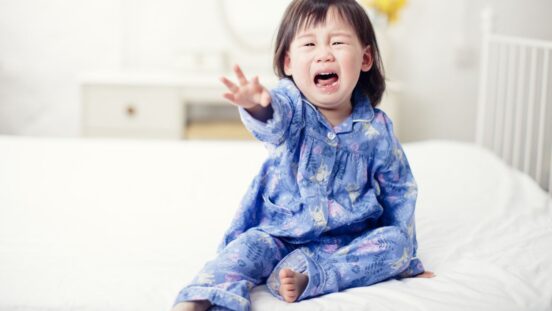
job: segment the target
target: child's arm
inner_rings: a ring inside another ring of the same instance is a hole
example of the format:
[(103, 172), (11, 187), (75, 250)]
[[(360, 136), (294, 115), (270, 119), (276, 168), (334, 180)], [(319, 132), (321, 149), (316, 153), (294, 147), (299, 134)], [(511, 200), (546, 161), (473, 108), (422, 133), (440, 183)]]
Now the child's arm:
[(223, 96), (234, 104), (245, 109), (256, 119), (260, 121), (265, 122), (272, 117), (271, 97), (270, 94), (265, 87), (260, 84), (258, 77), (253, 77), (251, 81), (248, 81), (238, 64), (234, 65), (234, 70), (239, 82), (239, 86), (234, 83), (224, 76), (220, 79), (226, 86), (230, 92), (225, 93)]
[(256, 138), (260, 141), (276, 146), (282, 144), (288, 137), (288, 133), (295, 133), (302, 124), (299, 122), (292, 123), (293, 118), (297, 121), (301, 118), (301, 94), (291, 80), (284, 79), (280, 80), (279, 85), (269, 92), (259, 81), (257, 76), (248, 81), (239, 66), (235, 65), (234, 70), (238, 80), (238, 85), (225, 77), (220, 78), (227, 88), (229, 92), (222, 95), (228, 100), (239, 108), (240, 117), (244, 125), (252, 134)]
[(424, 268), (417, 256), (417, 244), (415, 226), (415, 209), (417, 197), (417, 185), (412, 173), (407, 159), (402, 147), (394, 134), (391, 120), (384, 114), (385, 125), (387, 129), (387, 148), (382, 148), (387, 155), (382, 157), (383, 161), (378, 167), (375, 175), (379, 188), (379, 192), (378, 199), (384, 208), (382, 219), (383, 226), (393, 226), (399, 228), (402, 233), (404, 238), (405, 248), (407, 251), (402, 259), (403, 263), (407, 263), (406, 268), (400, 276), (405, 277), (418, 275), (424, 272)]

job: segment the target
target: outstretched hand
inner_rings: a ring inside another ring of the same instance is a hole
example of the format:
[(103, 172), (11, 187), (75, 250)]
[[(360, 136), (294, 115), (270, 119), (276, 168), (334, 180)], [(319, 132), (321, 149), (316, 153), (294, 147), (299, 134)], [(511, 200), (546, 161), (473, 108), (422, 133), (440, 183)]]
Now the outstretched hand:
[(249, 82), (243, 73), (239, 65), (234, 65), (234, 71), (238, 79), (239, 85), (237, 85), (226, 77), (221, 77), (221, 80), (230, 91), (222, 95), (235, 105), (248, 109), (253, 108), (257, 106), (268, 107), (271, 102), (270, 94), (266, 88), (260, 84), (258, 77), (253, 77)]

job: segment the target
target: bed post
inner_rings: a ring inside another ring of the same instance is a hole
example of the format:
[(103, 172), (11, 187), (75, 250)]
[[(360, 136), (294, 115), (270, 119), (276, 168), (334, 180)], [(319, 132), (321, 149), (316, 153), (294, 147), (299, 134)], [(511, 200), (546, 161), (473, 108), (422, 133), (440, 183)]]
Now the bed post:
[(493, 13), (491, 7), (485, 7), (481, 12), (481, 27), (482, 33), (481, 44), (481, 53), (480, 76), (478, 98), (476, 133), (476, 143), (481, 146), (484, 145), (484, 135), (485, 119), (487, 95), (488, 58), (489, 40), (488, 40), (493, 28)]

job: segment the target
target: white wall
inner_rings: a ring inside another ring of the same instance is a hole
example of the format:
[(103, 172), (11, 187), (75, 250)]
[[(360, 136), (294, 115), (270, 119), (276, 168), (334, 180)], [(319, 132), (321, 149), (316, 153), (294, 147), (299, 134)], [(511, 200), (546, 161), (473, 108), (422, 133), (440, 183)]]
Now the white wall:
[(474, 139), (477, 92), (479, 78), (480, 13), (484, 7), (489, 6), (493, 9), (496, 20), (494, 30), (504, 34), (531, 37), (552, 40), (552, 21), (549, 17), (552, 10), (552, 0), (491, 0), (487, 1), (473, 0), (412, 0), (402, 13), (400, 23), (390, 29), (390, 34), (394, 49), (390, 76), (403, 82), (405, 87), (403, 95), (401, 118), (397, 122), (401, 122), (400, 133), (402, 141), (408, 141), (432, 138), (440, 138), (470, 141)]
[(0, 133), (14, 134), (75, 136), (79, 125), (79, 109), (76, 76), (79, 71), (118, 68), (120, 64), (121, 41), (120, 22), (120, 13), (117, 2), (107, 0), (93, 1), (71, 1), (55, 0), (43, 1), (23, 0), (19, 1), (0, 0)]
[[(276, 26), (288, 1), (213, 0), (199, 1), (183, 0), (42, 0), (0, 0), (0, 134), (9, 134), (43, 136), (78, 136), (80, 129), (80, 112), (78, 88), (78, 76), (86, 72), (135, 71), (147, 72), (162, 71), (185, 74), (198, 56), (204, 57), (205, 71), (215, 72), (211, 62), (224, 50), (229, 50), (229, 62), (238, 61), (251, 72), (271, 71), (271, 56), (268, 47), (274, 36)], [(402, 115), (399, 121), (403, 141), (433, 138), (446, 138), (460, 140), (471, 140), (474, 133), (475, 102), (477, 97), (479, 29), (479, 10), (485, 5), (492, 5), (498, 17), (497, 29), (503, 33), (552, 39), (552, 22), (547, 15), (552, 9), (552, 2), (548, 0), (411, 0), (401, 15), (401, 20), (388, 33), (393, 50), (389, 77), (404, 84)], [(248, 52), (233, 42), (217, 6), (217, 1), (226, 2), (226, 8), (233, 16), (230, 20), (246, 43), (266, 52)], [(198, 54), (207, 50), (209, 54)]]

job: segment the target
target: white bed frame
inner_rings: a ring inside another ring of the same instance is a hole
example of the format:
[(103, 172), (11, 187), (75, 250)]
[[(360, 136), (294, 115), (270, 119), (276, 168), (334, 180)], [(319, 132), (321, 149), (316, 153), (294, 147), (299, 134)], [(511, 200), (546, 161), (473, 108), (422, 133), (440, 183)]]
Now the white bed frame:
[(485, 9), (482, 14), (483, 40), (481, 53), (482, 57), (476, 133), (476, 143), (492, 150), (507, 163), (532, 177), (544, 189), (552, 196), (552, 93), (552, 63), (550, 59), (552, 42), (501, 35), (493, 33), (493, 15), (491, 9)]

